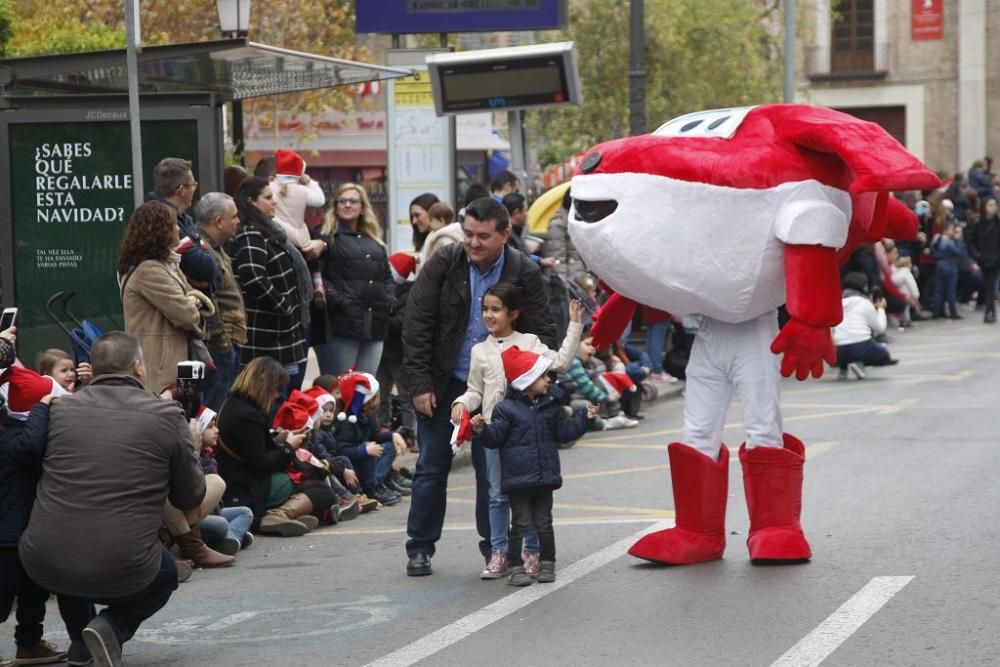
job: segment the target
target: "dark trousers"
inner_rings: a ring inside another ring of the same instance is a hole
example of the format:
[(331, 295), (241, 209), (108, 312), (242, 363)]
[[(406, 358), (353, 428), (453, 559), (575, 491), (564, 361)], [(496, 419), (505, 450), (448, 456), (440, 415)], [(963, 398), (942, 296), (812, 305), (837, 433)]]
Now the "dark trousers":
[(982, 291), (983, 297), (981, 299), (985, 307), (985, 314), (995, 314), (995, 303), (997, 287), (997, 282), (1000, 277), (1000, 265), (988, 268), (983, 270), (984, 282)]
[(486, 450), (480, 443), (479, 438), (473, 438), (471, 445), (471, 451), (476, 483), (476, 493), (475, 514), (477, 530), (480, 537), (478, 547), (485, 560), (488, 561), (492, 555), (490, 514), (489, 505), (489, 495), (490, 485), (486, 459)]
[(511, 513), (511, 531), (509, 543), (509, 563), (516, 566), (523, 565), (523, 560), (521, 555), (524, 536), (528, 534), (533, 527), (537, 532), (540, 544), (540, 560), (555, 562), (555, 546), (552, 514), (553, 502), (553, 491), (547, 488), (531, 488), (507, 492)]
[(229, 351), (224, 353), (211, 350), (211, 355), (217, 370), (204, 389), (203, 404), (213, 411), (217, 412), (227, 396), (229, 389), (236, 377), (239, 365), (239, 354), (235, 345), (230, 345)]
[(387, 428), (393, 428), (393, 415), (391, 390), (395, 385), (398, 398), (402, 404), (401, 413), (401, 424), (416, 433), (417, 428), (416, 412), (408, 394), (398, 381), (402, 362), (402, 358), (386, 354), (384, 350), (376, 374), (376, 378), (380, 386), (380, 405), (377, 413), (379, 426)]
[(49, 593), (36, 584), (26, 573), (20, 560), (17, 547), (0, 547), (0, 623), (5, 622), (11, 613), (15, 597), (17, 601), (15, 641), (18, 646), (28, 647), (35, 646), (43, 637), (43, 625)]
[(889, 364), (891, 357), (887, 346), (872, 339), (861, 342), (838, 346), (836, 350), (838, 366), (845, 371), (849, 363), (860, 362), (866, 365), (879, 366)]
[(944, 314), (944, 306), (946, 302), (949, 308), (949, 314), (954, 317), (958, 315), (957, 304), (957, 294), (958, 272), (957, 265), (953, 262), (939, 261), (936, 266), (934, 276), (934, 293), (932, 305), (933, 314), (939, 316)]
[(166, 605), (171, 595), (178, 585), (176, 562), (166, 549), (161, 549), (161, 557), (160, 570), (149, 585), (137, 593), (119, 598), (86, 599), (62, 594), (57, 595), (59, 609), (71, 641), (82, 641), (82, 630), (96, 617), (95, 604), (107, 605), (101, 613), (110, 623), (119, 642), (123, 644), (133, 637), (141, 624)]
[[(432, 556), (435, 551), (435, 544), (440, 538), (445, 517), (447, 484), (452, 462), (450, 440), (453, 427), (450, 420), (451, 403), (467, 389), (465, 383), (452, 378), (431, 419), (418, 413), (418, 439), (420, 451), (417, 461), (412, 485), (411, 504), (408, 518), (406, 551), (409, 556), (422, 553)], [(477, 465), (473, 446), (473, 463), (476, 468), (477, 486), (477, 527), (481, 538), (480, 551), (485, 546), (484, 556), (489, 554), (488, 488), (484, 457)]]

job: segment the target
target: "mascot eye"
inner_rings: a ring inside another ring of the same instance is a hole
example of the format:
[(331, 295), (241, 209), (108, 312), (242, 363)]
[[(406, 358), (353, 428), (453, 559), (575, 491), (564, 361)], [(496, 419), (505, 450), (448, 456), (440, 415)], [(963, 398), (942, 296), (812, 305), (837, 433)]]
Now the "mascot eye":
[(614, 200), (601, 200), (591, 201), (575, 199), (573, 201), (577, 219), (589, 223), (596, 223), (611, 215), (617, 208), (618, 202)]

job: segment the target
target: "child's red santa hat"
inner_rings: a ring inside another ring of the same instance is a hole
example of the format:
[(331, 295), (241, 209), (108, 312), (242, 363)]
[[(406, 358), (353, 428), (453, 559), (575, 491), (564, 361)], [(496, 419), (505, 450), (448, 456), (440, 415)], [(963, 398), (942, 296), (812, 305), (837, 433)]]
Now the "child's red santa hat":
[(294, 151), (283, 149), (278, 149), (275, 153), (275, 162), (276, 174), (289, 176), (300, 177), (305, 171), (306, 164), (303, 158)]
[(324, 407), (328, 404), (336, 404), (336, 399), (331, 395), (329, 391), (318, 385), (314, 385), (313, 387), (303, 393), (315, 400), (318, 405), (320, 414), (321, 414)]
[(28, 369), (22, 367), (12, 366), (0, 373), (0, 384), (4, 384), (2, 395), (6, 403), (6, 410), (8, 415), (21, 421), (26, 420), (33, 406), (47, 395), (59, 396), (69, 393), (50, 376), (42, 376)]
[(453, 429), (450, 442), (453, 455), (457, 453), (462, 443), (471, 440), (472, 433), (470, 415), (468, 410), (463, 410), (461, 419), (457, 424), (452, 421)]
[(636, 391), (637, 387), (627, 373), (623, 372), (606, 372), (599, 375), (599, 383), (608, 395), (610, 400), (617, 400), (623, 393)]
[(315, 421), (319, 419), (322, 415), (322, 409), (317, 401), (310, 395), (299, 390), (293, 390), (286, 401), (301, 406), (310, 416), (309, 426), (311, 427)]
[(390, 266), (393, 279), (396, 284), (402, 284), (406, 282), (411, 274), (415, 273), (417, 262), (416, 257), (410, 253), (401, 252), (390, 255), (388, 259)]
[(202, 405), (199, 409), (196, 416), (199, 428), (199, 432), (203, 432), (211, 425), (212, 421), (216, 419), (217, 413), (206, 406)]
[(523, 391), (548, 370), (552, 363), (550, 359), (526, 350), (522, 350), (517, 346), (512, 346), (502, 352), (501, 356), (506, 377), (513, 388)]
[(287, 401), (281, 405), (275, 416), (271, 426), (276, 430), (296, 431), (312, 424), (312, 417), (308, 410), (295, 402)]
[(337, 415), (337, 419), (341, 421), (347, 420), (351, 423), (357, 423), (357, 416), (360, 412), (364, 404), (368, 403), (379, 391), (379, 384), (372, 374), (352, 371), (341, 376), (338, 380), (341, 396), (345, 409)]

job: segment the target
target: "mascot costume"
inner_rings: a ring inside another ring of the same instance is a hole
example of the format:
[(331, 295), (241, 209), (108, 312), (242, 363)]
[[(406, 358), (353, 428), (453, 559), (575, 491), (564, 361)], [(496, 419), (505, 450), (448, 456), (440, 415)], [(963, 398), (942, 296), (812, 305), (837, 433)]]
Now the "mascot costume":
[[(933, 189), (940, 180), (879, 126), (826, 108), (777, 104), (693, 113), (668, 122), (653, 133), (604, 143), (588, 151), (571, 183), (570, 236), (584, 260), (613, 293), (600, 311), (591, 334), (600, 348), (617, 340), (639, 303), (680, 315), (701, 315), (701, 322), (688, 364), (683, 441), (668, 445), (676, 527), (648, 534), (631, 547), (630, 554), (651, 561), (682, 565), (722, 558), (724, 548), (730, 450), (720, 441), (733, 390), (741, 401), (747, 441), (738, 449), (751, 525), (747, 541), (752, 562), (804, 562), (812, 556), (800, 522), (805, 445), (781, 428), (778, 364), (772, 354), (783, 354), (780, 374), (802, 380), (823, 375), (823, 362), (836, 363), (830, 328), (842, 320), (839, 264), (859, 246), (885, 237), (912, 238), (917, 230), (916, 216), (888, 193), (895, 190)], [(779, 332), (776, 310), (784, 303), (791, 318)]]

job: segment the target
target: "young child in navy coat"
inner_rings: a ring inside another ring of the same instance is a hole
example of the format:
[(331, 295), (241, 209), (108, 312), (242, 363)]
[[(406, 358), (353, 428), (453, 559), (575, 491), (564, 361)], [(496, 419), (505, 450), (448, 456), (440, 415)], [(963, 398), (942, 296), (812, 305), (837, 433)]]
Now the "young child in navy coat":
[(473, 417), (470, 424), (486, 448), (500, 448), (502, 475), (501, 489), (508, 497), (512, 518), (509, 548), (512, 570), (508, 583), (515, 586), (527, 586), (535, 581), (526, 571), (521, 554), (523, 538), (533, 526), (538, 534), (541, 547), (538, 583), (549, 583), (555, 581), (555, 545), (552, 521), (553, 491), (562, 485), (557, 443), (574, 441), (582, 436), (598, 413), (598, 407), (592, 405), (567, 417), (564, 411), (565, 393), (557, 386), (551, 386), (547, 372), (553, 361), (545, 357), (513, 346), (501, 353), (504, 371), (509, 384), (508, 396), (495, 406), (489, 425), (481, 414)]

